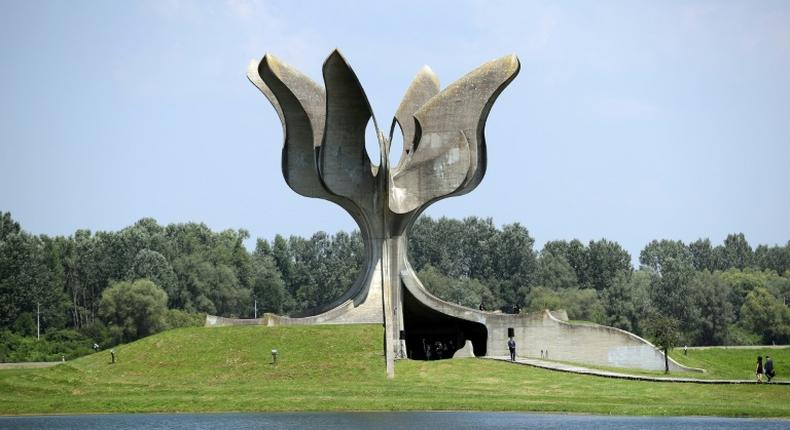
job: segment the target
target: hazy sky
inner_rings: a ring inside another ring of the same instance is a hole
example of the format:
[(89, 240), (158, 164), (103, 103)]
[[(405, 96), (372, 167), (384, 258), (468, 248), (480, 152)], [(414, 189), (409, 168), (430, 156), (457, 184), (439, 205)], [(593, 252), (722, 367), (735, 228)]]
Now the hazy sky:
[(246, 228), (256, 237), (355, 229), (352, 219), (332, 203), (298, 196), (287, 187), (280, 173), (281, 125), (269, 103), (244, 77), (248, 61), (269, 51), (321, 83), (321, 64), (334, 47), (340, 48), (360, 78), (380, 124), (387, 127), (406, 87), (422, 65), (429, 64), (445, 86), (487, 60), (516, 52), (522, 63), (521, 73), (496, 102), (486, 128), (489, 162), (486, 178), (473, 193), (439, 202), (429, 209), (430, 216), (491, 216), (498, 225), (520, 221), (541, 244), (552, 239), (618, 240), (635, 257), (652, 238), (694, 240), (704, 236), (719, 244), (728, 233), (743, 232), (752, 245), (786, 243), (790, 233), (790, 1), (584, 2), (226, 1), (52, 2), (0, 1), (0, 210), (8, 211), (32, 234), (69, 235), (79, 228), (114, 231), (149, 216), (162, 223), (202, 221), (214, 229)]

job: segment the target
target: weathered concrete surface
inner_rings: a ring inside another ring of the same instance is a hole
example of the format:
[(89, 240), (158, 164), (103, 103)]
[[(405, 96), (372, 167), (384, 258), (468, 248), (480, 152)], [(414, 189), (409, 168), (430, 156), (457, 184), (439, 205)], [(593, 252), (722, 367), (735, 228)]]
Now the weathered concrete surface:
[[(514, 328), (522, 353), (536, 356), (548, 348), (551, 358), (612, 366), (654, 368), (664, 357), (649, 343), (629, 333), (608, 327), (567, 324), (564, 311), (516, 316), (475, 310), (448, 303), (433, 296), (422, 285), (408, 262), (406, 249), (408, 232), (416, 218), (432, 203), (446, 197), (469, 193), (481, 182), (487, 167), (484, 128), (489, 113), (497, 97), (519, 72), (520, 63), (513, 54), (484, 64), (442, 90), (433, 72), (426, 66), (417, 73), (396, 113), (387, 137), (381, 132), (358, 78), (339, 51), (334, 51), (323, 64), (324, 88), (267, 53), (260, 62), (251, 62), (247, 77), (270, 101), (282, 122), (285, 136), (282, 154), (282, 171), (288, 186), (301, 195), (329, 200), (345, 209), (359, 225), (365, 248), (366, 263), (358, 278), (343, 296), (326, 306), (290, 317), (267, 314), (251, 323), (265, 325), (383, 323), (385, 327), (385, 355), (388, 376), (394, 376), (394, 361), (407, 347), (398, 335), (404, 328), (404, 294), (416, 300), (416, 306), (428, 306), (420, 311), (448, 318), (457, 326), (474, 333), (473, 350), (495, 355), (506, 348), (507, 328)], [(380, 152), (378, 164), (370, 160), (365, 149), (365, 128), (371, 120), (376, 130)], [(389, 165), (390, 143), (397, 124), (404, 137), (404, 149), (396, 166)], [(209, 316), (206, 325), (223, 325), (241, 322)]]
[(452, 358), (475, 358), (472, 342), (467, 339), (463, 347), (455, 352)]

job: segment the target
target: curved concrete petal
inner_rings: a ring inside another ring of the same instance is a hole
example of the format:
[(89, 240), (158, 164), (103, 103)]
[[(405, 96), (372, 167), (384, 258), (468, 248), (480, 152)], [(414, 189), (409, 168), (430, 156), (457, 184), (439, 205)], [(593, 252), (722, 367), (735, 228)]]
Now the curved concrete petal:
[(421, 140), (420, 145), (414, 151), (405, 167), (393, 175), (389, 195), (389, 206), (392, 211), (399, 214), (405, 214), (419, 208), (432, 200), (449, 194), (458, 189), (466, 179), (470, 164), (470, 153), (468, 140), (460, 129), (450, 141), (451, 134), (431, 134)]
[(365, 148), (365, 132), (368, 121), (372, 118), (372, 113), (366, 96), (356, 76), (339, 51), (335, 50), (324, 63), (323, 72), (326, 90), (326, 126), (319, 157), (319, 168), (320, 176), (327, 189), (338, 195), (346, 197), (362, 205), (367, 204), (376, 189), (370, 161)]
[(259, 89), (271, 104), (275, 110), (282, 124), (284, 135), (285, 133), (285, 119), (281, 108), (275, 96), (272, 92), (266, 85), (260, 76), (258, 70), (260, 61), (252, 59), (248, 65), (247, 73), (247, 77), (250, 82)]
[(303, 74), (281, 62), (268, 53), (258, 65), (258, 74), (277, 101), (273, 104), (283, 120), (285, 131), (285, 141), (282, 154), (282, 169), (285, 180), (294, 191), (304, 196), (328, 199), (332, 197), (320, 181), (316, 164), (316, 146), (320, 145), (325, 121), (325, 96), (323, 88)]
[(364, 302), (368, 294), (370, 281), (373, 275), (375, 265), (380, 257), (380, 250), (374, 249), (370, 237), (370, 227), (358, 205), (346, 198), (335, 195), (325, 188), (318, 175), (317, 152), (322, 140), (325, 120), (325, 90), (305, 75), (283, 63), (271, 55), (267, 55), (259, 62), (253, 62), (248, 70), (248, 78), (270, 101), (280, 117), (284, 130), (285, 140), (282, 152), (282, 167), (283, 175), (290, 188), (301, 195), (332, 201), (345, 209), (359, 225), (365, 248), (366, 259), (371, 260), (361, 272), (349, 290), (334, 302), (310, 311), (314, 313), (325, 312), (351, 300), (355, 306)]
[(406, 91), (404, 97), (395, 114), (390, 132), (390, 140), (391, 142), (396, 124), (400, 127), (403, 137), (403, 150), (398, 162), (398, 166), (393, 171), (397, 171), (399, 166), (401, 166), (410, 155), (413, 146), (417, 137), (414, 113), (440, 91), (439, 82), (438, 78), (428, 66), (424, 66), (417, 74)]
[(484, 129), (488, 114), (496, 98), (520, 71), (520, 63), (515, 55), (509, 55), (486, 63), (453, 83), (423, 105), (415, 114), (421, 133), (416, 151), (423, 140), (452, 140), (459, 130), (463, 131), (469, 141), (470, 155), (470, 167), (464, 184), (455, 194), (464, 194), (475, 188), (483, 178), (486, 168), (486, 152), (484, 134)]

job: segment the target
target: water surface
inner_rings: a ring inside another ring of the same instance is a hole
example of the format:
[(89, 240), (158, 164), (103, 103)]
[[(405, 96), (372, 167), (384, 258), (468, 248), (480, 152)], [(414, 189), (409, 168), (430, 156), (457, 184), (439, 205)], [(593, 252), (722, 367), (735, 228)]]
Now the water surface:
[(738, 419), (730, 418), (682, 417), (619, 417), (522, 413), (450, 412), (373, 412), (369, 413), (280, 413), (178, 414), (142, 414), (0, 417), (0, 429), (36, 429), (47, 430), (80, 429), (88, 430), (99, 429), (125, 430), (132, 429), (198, 429), (257, 429), (276, 430), (283, 429), (336, 430), (359, 429), (418, 429), (431, 430), (448, 429), (455, 430), (490, 429), (513, 430), (521, 429), (604, 430), (615, 429), (638, 430), (659, 429), (730, 430), (767, 430), (790, 429), (790, 420)]

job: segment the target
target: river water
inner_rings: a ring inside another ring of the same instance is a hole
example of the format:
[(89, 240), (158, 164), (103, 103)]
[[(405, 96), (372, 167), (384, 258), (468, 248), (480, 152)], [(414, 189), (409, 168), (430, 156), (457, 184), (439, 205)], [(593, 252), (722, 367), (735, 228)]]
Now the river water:
[(25, 429), (48, 430), (82, 429), (86, 430), (101, 429), (125, 430), (130, 429), (256, 429), (277, 430), (282, 429), (337, 430), (360, 429), (409, 429), (432, 430), (449, 429), (453, 430), (490, 429), (515, 430), (519, 429), (596, 430), (622, 429), (633, 430), (673, 429), (716, 430), (767, 430), (790, 429), (790, 420), (738, 419), (728, 418), (680, 417), (620, 417), (518, 413), (438, 412), (375, 412), (371, 413), (278, 413), (182, 414), (135, 414), (12, 417), (0, 417), (0, 429)]

